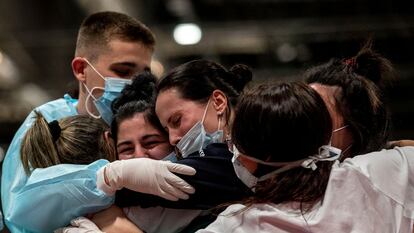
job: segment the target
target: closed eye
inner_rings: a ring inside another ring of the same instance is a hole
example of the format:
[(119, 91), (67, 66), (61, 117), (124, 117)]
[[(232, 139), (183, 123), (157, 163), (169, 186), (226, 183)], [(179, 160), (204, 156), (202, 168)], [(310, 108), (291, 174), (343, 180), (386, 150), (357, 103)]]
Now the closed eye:
[(134, 152), (134, 148), (132, 147), (126, 147), (128, 148), (124, 148), (118, 149), (118, 154), (133, 154)]
[(180, 126), (181, 120), (181, 115), (177, 115), (173, 117), (171, 121), (171, 123), (172, 127), (177, 128)]

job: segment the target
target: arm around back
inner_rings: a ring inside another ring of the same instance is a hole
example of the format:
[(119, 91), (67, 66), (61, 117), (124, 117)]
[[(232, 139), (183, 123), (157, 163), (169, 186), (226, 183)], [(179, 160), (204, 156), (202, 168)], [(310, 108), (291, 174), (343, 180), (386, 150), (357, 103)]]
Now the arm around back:
[(193, 176), (178, 175), (195, 188), (195, 193), (190, 195), (188, 200), (181, 200), (174, 202), (163, 199), (152, 195), (148, 195), (131, 191), (132, 190), (125, 189), (118, 191), (116, 195), (116, 204), (122, 207), (138, 205), (144, 207), (161, 206), (169, 208), (186, 209), (209, 209), (224, 203), (240, 200), (251, 195), (251, 191), (237, 178), (231, 161), (232, 155), (228, 150), (226, 144), (216, 143), (208, 146), (204, 150), (205, 156), (200, 157), (197, 152), (184, 159), (178, 161), (177, 163), (187, 165), (193, 167), (198, 172)]
[[(69, 165), (63, 164), (43, 169), (35, 169), (29, 178), (25, 173), (20, 159), (20, 147), (24, 136), (28, 129), (32, 126), (33, 120), (34, 112), (32, 111), (16, 133), (10, 145), (3, 163), (3, 170), (1, 186), (1, 197), (5, 222), (11, 232), (51, 232), (55, 229), (68, 224), (73, 218), (88, 212), (98, 210), (107, 207), (113, 202), (113, 198), (106, 195), (96, 187), (96, 170), (108, 163), (105, 161), (98, 161), (88, 166), (74, 165)], [(63, 99), (54, 100), (35, 109), (42, 114), (48, 122), (70, 116), (77, 115), (76, 108), (76, 100), (71, 99), (68, 95)]]

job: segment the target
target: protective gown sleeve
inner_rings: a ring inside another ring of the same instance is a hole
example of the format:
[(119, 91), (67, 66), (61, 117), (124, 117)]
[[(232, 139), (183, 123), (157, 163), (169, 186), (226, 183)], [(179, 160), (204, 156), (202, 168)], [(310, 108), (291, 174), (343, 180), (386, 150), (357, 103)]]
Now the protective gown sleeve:
[[(16, 133), (12, 141), (6, 154), (3, 166), (1, 185), (1, 198), (5, 223), (9, 230), (14, 233), (27, 232), (52, 232), (56, 229), (67, 225), (73, 218), (84, 214), (101, 210), (112, 204), (114, 198), (106, 195), (96, 187), (96, 171), (101, 167), (108, 163), (106, 160), (100, 160), (88, 165), (73, 165), (63, 164), (42, 169), (35, 169), (29, 177), (25, 174), (20, 158), (20, 147), (23, 138), (28, 129), (32, 126), (33, 120), (34, 112), (32, 111)], [(75, 106), (76, 102), (65, 97), (65, 99), (54, 100), (35, 109), (41, 112), (48, 122), (70, 116), (77, 115)]]

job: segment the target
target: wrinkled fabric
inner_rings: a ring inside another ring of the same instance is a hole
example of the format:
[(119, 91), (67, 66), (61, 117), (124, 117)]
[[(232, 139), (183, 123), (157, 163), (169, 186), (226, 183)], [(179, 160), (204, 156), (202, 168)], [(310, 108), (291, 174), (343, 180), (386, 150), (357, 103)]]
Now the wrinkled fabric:
[[(23, 138), (28, 129), (32, 126), (34, 119), (34, 111), (32, 111), (15, 134), (7, 152), (3, 164), (3, 170), (1, 186), (1, 198), (5, 223), (9, 230), (14, 233), (27, 232), (39, 232), (46, 233), (69, 224), (71, 219), (85, 214), (103, 209), (111, 205), (113, 201), (113, 197), (109, 197), (96, 187), (96, 171), (109, 162), (105, 160), (100, 160), (88, 165), (78, 165), (62, 164), (43, 169), (35, 169), (29, 177), (25, 174), (20, 158), (20, 147)], [(77, 115), (76, 107), (77, 101), (66, 94), (64, 98), (58, 99), (47, 103), (35, 109), (41, 113), (48, 122), (70, 116)]]
[(197, 217), (204, 211), (200, 210), (173, 209), (158, 207), (142, 208), (138, 206), (134, 206), (132, 207), (127, 207), (123, 208), (123, 211), (128, 218), (130, 220), (142, 230), (148, 233), (166, 232), (173, 233), (179, 232), (187, 226)]
[(244, 205), (240, 204), (231, 205), (210, 225), (205, 229), (196, 232), (201, 233), (216, 233), (220, 232), (233, 233), (268, 232), (276, 233), (295, 232), (344, 232), (362, 233), (378, 232), (413, 233), (414, 205), (414, 147), (404, 147), (388, 150), (384, 150), (355, 157), (351, 159), (346, 159), (343, 163), (335, 162), (332, 168), (327, 188), (322, 202), (315, 205), (311, 211), (302, 215), (298, 203), (270, 204), (256, 204), (246, 209)]
[(1, 210), (0, 213), (0, 230), (2, 230), (4, 228), (3, 223), (3, 218)]

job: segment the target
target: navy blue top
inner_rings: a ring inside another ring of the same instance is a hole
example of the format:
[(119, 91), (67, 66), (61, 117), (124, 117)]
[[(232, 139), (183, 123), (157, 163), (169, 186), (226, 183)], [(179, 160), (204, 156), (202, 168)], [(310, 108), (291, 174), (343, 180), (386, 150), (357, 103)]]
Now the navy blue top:
[(222, 143), (215, 143), (208, 145), (204, 150), (205, 156), (200, 157), (198, 152), (193, 153), (186, 158), (177, 161), (177, 163), (187, 165), (196, 169), (197, 173), (193, 176), (178, 175), (195, 188), (195, 193), (190, 195), (189, 200), (169, 201), (154, 195), (138, 193), (127, 189), (123, 189), (117, 192), (115, 202), (120, 207), (134, 206), (138, 205), (145, 208), (147, 207), (160, 206), (169, 208), (184, 209), (209, 209), (215, 207), (220, 204), (238, 201), (253, 194), (251, 190), (242, 183), (236, 176), (231, 160), (232, 154), (228, 149), (226, 144)]

